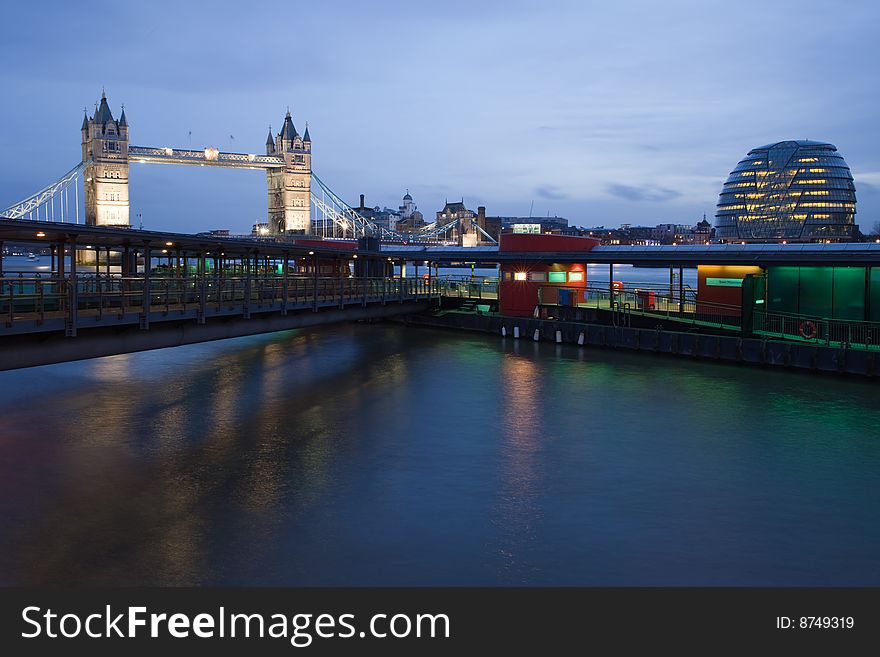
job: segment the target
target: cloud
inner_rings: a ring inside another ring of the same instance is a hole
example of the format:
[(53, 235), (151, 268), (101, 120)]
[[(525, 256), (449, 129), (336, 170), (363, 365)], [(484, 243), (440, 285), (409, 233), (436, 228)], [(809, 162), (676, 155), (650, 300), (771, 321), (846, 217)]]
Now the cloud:
[(680, 192), (671, 189), (651, 186), (636, 187), (627, 185), (617, 184), (612, 184), (607, 187), (608, 192), (612, 195), (630, 201), (667, 201), (681, 196)]
[(560, 191), (557, 187), (550, 185), (545, 185), (537, 188), (535, 190), (536, 195), (542, 198), (550, 200), (564, 200), (568, 198), (566, 194)]
[(861, 186), (867, 185), (871, 186), (880, 185), (880, 172), (874, 171), (860, 173), (853, 171), (852, 173), (857, 189)]

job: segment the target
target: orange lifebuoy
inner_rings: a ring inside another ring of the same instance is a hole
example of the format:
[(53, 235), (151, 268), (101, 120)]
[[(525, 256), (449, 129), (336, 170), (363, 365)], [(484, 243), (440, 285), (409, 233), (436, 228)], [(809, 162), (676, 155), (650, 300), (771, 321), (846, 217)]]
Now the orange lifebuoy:
[(816, 326), (812, 321), (807, 320), (801, 323), (799, 327), (799, 332), (800, 336), (806, 339), (810, 340), (815, 338), (817, 333)]

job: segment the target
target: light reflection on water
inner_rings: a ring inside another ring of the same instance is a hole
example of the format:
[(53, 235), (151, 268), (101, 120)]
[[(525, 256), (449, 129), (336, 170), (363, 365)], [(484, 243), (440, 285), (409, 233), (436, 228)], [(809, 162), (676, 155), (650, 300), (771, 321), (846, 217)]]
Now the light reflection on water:
[(880, 584), (880, 456), (877, 397), (872, 382), (802, 375), (449, 332), (410, 329), (393, 325), (362, 325), (285, 333), (0, 373), (0, 584), (184, 584)]

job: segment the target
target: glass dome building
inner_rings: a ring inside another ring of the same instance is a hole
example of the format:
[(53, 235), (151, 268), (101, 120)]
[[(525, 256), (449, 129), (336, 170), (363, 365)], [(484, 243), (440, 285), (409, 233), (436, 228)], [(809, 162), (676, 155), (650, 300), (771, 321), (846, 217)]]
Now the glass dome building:
[(834, 144), (802, 140), (780, 142), (754, 148), (741, 160), (725, 182), (718, 201), (716, 215), (716, 239), (723, 241), (771, 241), (786, 240), (808, 242), (843, 241), (852, 240), (858, 230), (854, 221), (856, 201), (855, 188), (850, 170)]

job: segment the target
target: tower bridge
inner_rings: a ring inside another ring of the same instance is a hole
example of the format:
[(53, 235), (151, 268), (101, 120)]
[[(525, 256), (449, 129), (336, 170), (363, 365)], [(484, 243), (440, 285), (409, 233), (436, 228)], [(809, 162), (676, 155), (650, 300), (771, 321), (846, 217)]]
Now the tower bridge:
[[(326, 236), (356, 238), (371, 236), (386, 241), (404, 241), (404, 236), (370, 222), (355, 211), (323, 182), (312, 170), (312, 143), (307, 124), (302, 134), (296, 129), (289, 109), (284, 118), (281, 130), (274, 136), (270, 127), (265, 146), (265, 154), (224, 152), (212, 147), (202, 149), (144, 146), (130, 144), (130, 128), (124, 107), (117, 119), (114, 115), (104, 92), (92, 116), (85, 112), (81, 127), (82, 149), (80, 162), (60, 178), (36, 193), (0, 211), (2, 218), (70, 222), (104, 227), (125, 228), (131, 227), (130, 168), (132, 163), (167, 164), (265, 170), (267, 183), (267, 228), (269, 234), (277, 236), (303, 235), (318, 232)], [(79, 196), (80, 177), (85, 195), (81, 204)]]

